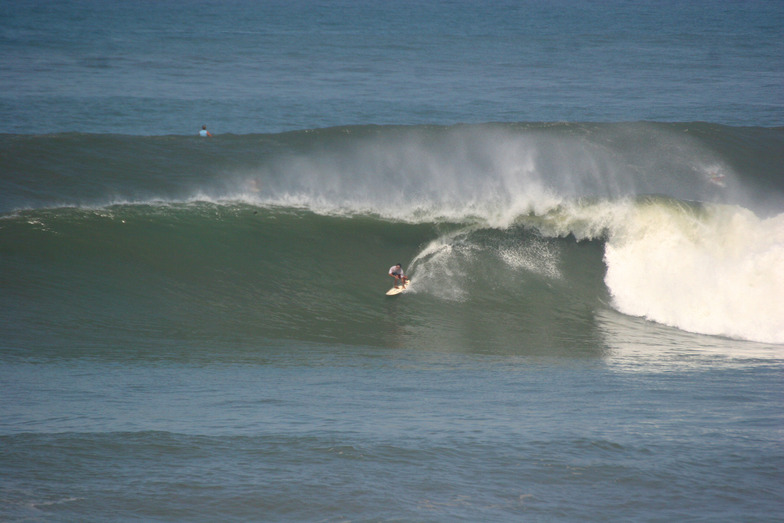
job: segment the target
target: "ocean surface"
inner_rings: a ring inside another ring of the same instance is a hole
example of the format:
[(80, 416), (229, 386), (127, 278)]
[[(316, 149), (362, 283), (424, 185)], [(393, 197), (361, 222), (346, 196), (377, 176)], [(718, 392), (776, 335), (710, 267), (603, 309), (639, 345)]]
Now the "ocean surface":
[[(781, 521), (784, 504), (784, 3), (776, 1), (621, 2), (317, 1), (67, 2), (45, 0), (0, 3), (0, 491), (0, 521), (747, 521)], [(389, 267), (399, 261), (413, 280), (407, 292), (388, 298)], [(213, 137), (197, 136), (205, 124)]]

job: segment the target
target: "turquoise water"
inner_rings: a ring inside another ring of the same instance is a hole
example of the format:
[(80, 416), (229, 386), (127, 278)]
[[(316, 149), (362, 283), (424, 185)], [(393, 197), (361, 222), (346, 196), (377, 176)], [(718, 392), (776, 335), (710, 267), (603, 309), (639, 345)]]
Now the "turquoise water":
[[(782, 8), (778, 3), (531, 3), (209, 2), (106, 5), (83, 1), (67, 4), (40, 2), (3, 6), (0, 21), (0, 112), (5, 124), (0, 149), (0, 519), (14, 521), (776, 521), (781, 513), (784, 292), (784, 132), (782, 126)], [(389, 299), (387, 267), (400, 261), (413, 281), (409, 291)], [(204, 123), (215, 134), (210, 140), (195, 136)]]

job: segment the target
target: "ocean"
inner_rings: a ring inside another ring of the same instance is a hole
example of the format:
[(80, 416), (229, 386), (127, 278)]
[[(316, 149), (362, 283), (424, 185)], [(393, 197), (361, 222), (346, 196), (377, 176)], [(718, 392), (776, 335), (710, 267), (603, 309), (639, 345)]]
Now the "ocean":
[[(0, 5), (0, 432), (0, 520), (21, 521), (779, 521), (784, 511), (784, 42), (784, 4), (776, 1), (621, 2), (318, 1), (66, 2), (44, 0)], [(399, 262), (412, 280), (409, 290), (390, 298), (388, 268)]]

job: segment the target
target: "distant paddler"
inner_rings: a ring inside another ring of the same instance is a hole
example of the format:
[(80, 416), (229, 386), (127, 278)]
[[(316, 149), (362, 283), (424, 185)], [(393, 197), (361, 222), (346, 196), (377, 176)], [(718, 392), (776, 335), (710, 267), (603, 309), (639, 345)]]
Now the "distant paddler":
[(203, 125), (201, 130), (198, 134), (202, 137), (212, 137), (211, 133), (208, 131), (206, 125)]

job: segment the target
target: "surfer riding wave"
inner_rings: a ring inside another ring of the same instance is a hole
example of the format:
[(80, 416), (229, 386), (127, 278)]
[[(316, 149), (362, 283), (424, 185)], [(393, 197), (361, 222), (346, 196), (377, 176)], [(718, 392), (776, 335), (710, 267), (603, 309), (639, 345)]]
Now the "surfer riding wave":
[(402, 264), (398, 263), (389, 269), (389, 275), (394, 278), (395, 282), (394, 284), (394, 288), (399, 288), (399, 284), (405, 286), (408, 281), (408, 277), (404, 273), (402, 268)]

